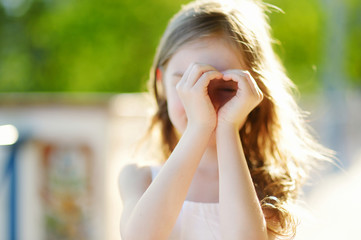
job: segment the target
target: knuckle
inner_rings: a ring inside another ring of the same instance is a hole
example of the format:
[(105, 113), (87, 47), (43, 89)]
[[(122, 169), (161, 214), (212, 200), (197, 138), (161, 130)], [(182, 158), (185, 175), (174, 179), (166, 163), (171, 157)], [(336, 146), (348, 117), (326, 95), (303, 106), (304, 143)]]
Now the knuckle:
[(206, 71), (208, 72), (204, 72), (202, 75), (202, 77), (207, 78), (211, 75), (212, 75), (212, 71)]
[(178, 93), (183, 92), (185, 92), (185, 89), (184, 84), (177, 84), (175, 88), (176, 88), (176, 90)]
[(203, 70), (203, 66), (202, 65), (198, 63), (194, 63), (193, 67), (197, 72), (201, 72)]
[(212, 70), (216, 70), (211, 66), (206, 64), (194, 62), (192, 63), (193, 65), (193, 67), (195, 71), (200, 72), (207, 72)]
[(205, 75), (205, 77), (211, 77), (218, 74), (219, 73), (215, 70), (211, 70), (206, 72), (202, 75)]

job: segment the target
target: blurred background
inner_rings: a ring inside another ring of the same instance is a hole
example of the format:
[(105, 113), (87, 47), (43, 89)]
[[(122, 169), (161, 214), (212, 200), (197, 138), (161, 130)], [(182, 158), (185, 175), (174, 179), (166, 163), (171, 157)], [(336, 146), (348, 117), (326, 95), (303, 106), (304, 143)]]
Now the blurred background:
[[(0, 240), (119, 239), (119, 221), (121, 206), (117, 186), (117, 176), (122, 165), (130, 159), (135, 144), (145, 130), (148, 115), (151, 107), (143, 94), (155, 49), (169, 19), (188, 1), (144, 0), (140, 2), (127, 0), (0, 0)], [(275, 49), (283, 62), (291, 79), (295, 82), (299, 90), (298, 101), (303, 108), (311, 113), (308, 119), (320, 141), (326, 146), (336, 151), (339, 163), (326, 165), (313, 173), (310, 183), (305, 187), (304, 206), (298, 239), (355, 239), (361, 208), (358, 200), (361, 195), (361, 2), (357, 0), (305, 0), (299, 1), (271, 0), (267, 3), (277, 5), (283, 11), (272, 11), (268, 13), (275, 42)]]

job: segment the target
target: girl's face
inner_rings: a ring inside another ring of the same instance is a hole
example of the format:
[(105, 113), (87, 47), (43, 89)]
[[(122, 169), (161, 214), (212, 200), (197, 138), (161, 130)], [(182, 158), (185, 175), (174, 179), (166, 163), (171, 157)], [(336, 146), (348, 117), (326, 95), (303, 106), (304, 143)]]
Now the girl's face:
[[(187, 125), (187, 117), (184, 108), (176, 90), (176, 85), (181, 78), (183, 74), (191, 63), (200, 63), (210, 65), (212, 66), (221, 72), (230, 69), (245, 69), (245, 65), (243, 64), (241, 55), (238, 49), (224, 38), (214, 36), (216, 37), (211, 37), (203, 38), (199, 40), (193, 41), (182, 46), (170, 59), (163, 74), (163, 83), (168, 105), (168, 114), (173, 125), (179, 133), (183, 133)], [(222, 105), (225, 103), (218, 103), (211, 97), (213, 105), (216, 106)], [(210, 88), (208, 90), (211, 96)]]

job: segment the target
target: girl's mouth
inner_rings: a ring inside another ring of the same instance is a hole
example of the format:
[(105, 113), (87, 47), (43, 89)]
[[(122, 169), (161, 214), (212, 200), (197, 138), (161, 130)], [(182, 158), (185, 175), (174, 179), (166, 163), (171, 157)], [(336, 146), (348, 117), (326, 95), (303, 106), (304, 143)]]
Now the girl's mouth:
[(235, 96), (238, 88), (237, 82), (231, 81), (227, 81), (220, 79), (214, 79), (216, 80), (212, 80), (208, 86), (208, 93), (214, 107), (215, 107), (216, 111), (232, 98)]

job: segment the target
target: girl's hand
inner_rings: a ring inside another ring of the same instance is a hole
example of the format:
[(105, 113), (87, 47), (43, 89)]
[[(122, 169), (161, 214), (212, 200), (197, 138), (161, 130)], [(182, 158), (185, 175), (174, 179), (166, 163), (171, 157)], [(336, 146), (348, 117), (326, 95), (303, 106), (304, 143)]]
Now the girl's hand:
[(197, 63), (194, 63), (189, 66), (176, 86), (177, 92), (181, 100), (185, 110), (188, 122), (186, 127), (193, 126), (207, 128), (207, 130), (212, 131), (214, 130), (217, 124), (217, 114), (214, 108), (208, 93), (208, 86), (211, 80), (218, 79), (222, 79), (223, 74), (210, 65), (201, 64)]
[(256, 82), (253, 78), (248, 71), (245, 71), (236, 69), (234, 70), (228, 70), (223, 73), (223, 79), (226, 81), (233, 81), (237, 83), (238, 87), (234, 96), (218, 110), (218, 124), (230, 124), (240, 129), (244, 124), (249, 113), (262, 101), (263, 97), (263, 93), (259, 88)]

